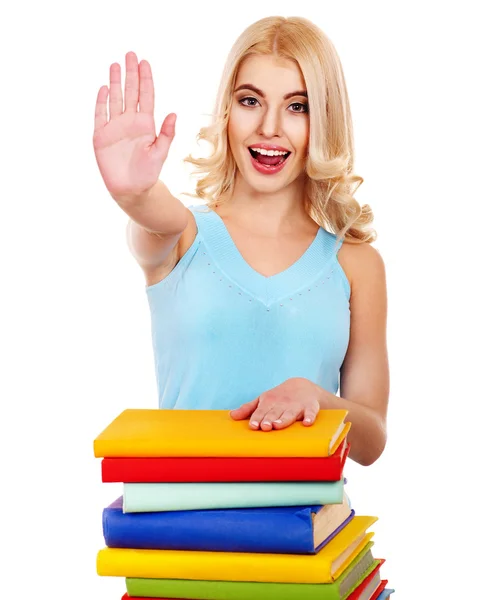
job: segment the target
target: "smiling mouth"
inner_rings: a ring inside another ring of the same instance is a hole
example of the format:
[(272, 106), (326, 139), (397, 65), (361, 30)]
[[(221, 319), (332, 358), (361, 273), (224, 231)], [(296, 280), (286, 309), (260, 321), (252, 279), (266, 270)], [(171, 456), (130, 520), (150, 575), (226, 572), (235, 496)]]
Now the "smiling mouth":
[(291, 151), (284, 155), (273, 156), (263, 155), (260, 153), (249, 148), (249, 151), (252, 157), (256, 160), (261, 164), (269, 166), (277, 166), (285, 162), (290, 155)]

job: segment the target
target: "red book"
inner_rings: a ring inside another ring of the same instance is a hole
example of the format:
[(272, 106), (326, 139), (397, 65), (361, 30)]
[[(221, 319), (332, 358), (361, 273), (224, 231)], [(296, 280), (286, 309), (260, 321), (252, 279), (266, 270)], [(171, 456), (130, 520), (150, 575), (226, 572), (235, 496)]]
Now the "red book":
[[(379, 571), (382, 565), (385, 561), (385, 559), (380, 559), (380, 563), (376, 567), (362, 582), (347, 598), (346, 600), (359, 600), (364, 592), (371, 584), (376, 575)], [(382, 581), (370, 597), (371, 598), (376, 598), (381, 592), (380, 588)]]
[(388, 585), (388, 580), (381, 580), (381, 581), (378, 587), (374, 593), (371, 598), (374, 600), (378, 598), (381, 593), (386, 587), (387, 583)]
[(101, 460), (102, 482), (113, 483), (117, 482), (130, 483), (213, 482), (290, 481), (341, 481), (345, 461), (351, 448), (346, 437), (334, 454), (328, 457), (178, 457), (122, 458), (106, 457)]

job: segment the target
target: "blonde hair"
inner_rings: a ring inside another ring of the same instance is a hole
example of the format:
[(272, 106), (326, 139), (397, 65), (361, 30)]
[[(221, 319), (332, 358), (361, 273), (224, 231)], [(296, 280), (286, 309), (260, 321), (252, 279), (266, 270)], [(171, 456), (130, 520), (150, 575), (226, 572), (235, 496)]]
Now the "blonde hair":
[(185, 157), (184, 161), (194, 164), (198, 174), (204, 174), (196, 181), (196, 194), (185, 195), (206, 200), (205, 205), (212, 209), (216, 204), (225, 203), (224, 197), (230, 195), (234, 185), (237, 167), (229, 147), (227, 130), (237, 72), (243, 60), (252, 55), (272, 56), (293, 60), (301, 70), (308, 92), (310, 126), (308, 153), (305, 168), (305, 209), (312, 219), (325, 229), (346, 240), (358, 243), (375, 241), (377, 234), (369, 225), (373, 220), (372, 209), (366, 204), (361, 207), (352, 195), (364, 180), (361, 176), (353, 174), (354, 153), (353, 130), (348, 94), (339, 57), (332, 43), (322, 30), (305, 18), (270, 16), (253, 23), (239, 36), (229, 53), (222, 75), (215, 104), (215, 112), (210, 125), (201, 128), (196, 139), (209, 142), (213, 147), (212, 154), (206, 158)]

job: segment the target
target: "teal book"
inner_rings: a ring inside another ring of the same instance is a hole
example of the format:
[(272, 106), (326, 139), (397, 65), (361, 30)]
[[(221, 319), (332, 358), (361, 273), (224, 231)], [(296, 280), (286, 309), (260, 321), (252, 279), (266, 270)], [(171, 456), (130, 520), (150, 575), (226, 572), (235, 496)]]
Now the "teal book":
[(340, 504), (343, 502), (344, 480), (328, 482), (259, 482), (203, 483), (125, 483), (123, 490), (123, 512), (128, 513), (237, 508)]

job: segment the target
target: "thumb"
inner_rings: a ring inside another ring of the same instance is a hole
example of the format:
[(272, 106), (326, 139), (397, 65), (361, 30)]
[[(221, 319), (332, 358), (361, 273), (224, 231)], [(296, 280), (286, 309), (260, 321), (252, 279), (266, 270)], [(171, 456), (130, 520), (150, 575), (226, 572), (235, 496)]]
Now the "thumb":
[(177, 117), (175, 113), (170, 113), (165, 119), (161, 127), (160, 133), (155, 142), (155, 146), (159, 154), (163, 160), (166, 160), (172, 142), (175, 135), (175, 131), (176, 119)]
[(238, 408), (234, 410), (230, 411), (230, 416), (235, 420), (239, 420), (249, 418), (251, 414), (255, 411), (258, 405), (259, 398), (255, 399), (242, 405)]

